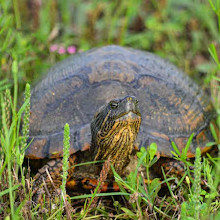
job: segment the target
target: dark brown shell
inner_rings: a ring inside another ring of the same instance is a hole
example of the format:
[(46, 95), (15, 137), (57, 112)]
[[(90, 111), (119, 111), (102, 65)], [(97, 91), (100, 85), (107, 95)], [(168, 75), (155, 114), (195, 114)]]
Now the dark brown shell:
[(189, 156), (194, 156), (196, 146), (202, 147), (204, 152), (208, 149), (204, 147), (209, 142), (214, 140), (209, 130), (209, 125), (214, 116), (214, 111), (209, 99), (193, 81), (174, 66), (164, 60), (153, 54), (133, 49), (124, 48), (119, 46), (106, 46), (101, 48), (95, 49), (75, 55), (59, 63), (52, 68), (44, 79), (32, 90), (31, 101), (30, 134), (33, 141), (26, 152), (27, 157), (34, 158), (56, 157), (62, 156), (63, 130), (65, 123), (69, 123), (71, 135), (70, 134), (71, 153), (81, 150), (85, 150), (89, 149), (91, 139), (90, 128), (90, 123), (96, 111), (104, 104), (113, 98), (121, 97), (127, 95), (133, 95), (138, 98), (142, 117), (142, 122), (136, 145), (146, 147), (152, 142), (157, 142), (159, 152), (163, 156), (172, 156), (170, 152), (172, 150), (171, 141), (174, 141), (180, 150), (184, 147), (191, 134), (195, 134), (189, 150)]

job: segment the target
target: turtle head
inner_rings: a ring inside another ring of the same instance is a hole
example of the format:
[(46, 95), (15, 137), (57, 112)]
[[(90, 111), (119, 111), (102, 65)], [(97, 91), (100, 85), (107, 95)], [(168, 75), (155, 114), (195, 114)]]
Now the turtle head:
[(123, 168), (129, 161), (129, 157), (132, 151), (134, 142), (137, 136), (141, 122), (141, 115), (139, 110), (138, 101), (136, 97), (132, 96), (128, 96), (117, 99), (114, 99), (104, 106), (101, 107), (95, 115), (93, 121), (91, 122), (92, 144), (95, 154), (95, 160), (104, 160), (109, 158), (117, 171), (120, 172), (119, 167)]

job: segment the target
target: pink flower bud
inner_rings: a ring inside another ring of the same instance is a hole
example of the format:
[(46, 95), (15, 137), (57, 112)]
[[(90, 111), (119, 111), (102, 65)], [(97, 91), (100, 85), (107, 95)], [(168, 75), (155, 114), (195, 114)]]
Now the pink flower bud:
[(76, 47), (74, 46), (69, 46), (67, 49), (67, 50), (69, 54), (73, 54), (76, 53)]
[(65, 54), (66, 53), (66, 49), (62, 46), (60, 46), (58, 50), (58, 53), (61, 54)]
[(54, 44), (50, 46), (50, 52), (54, 52), (57, 51), (58, 47), (58, 45)]

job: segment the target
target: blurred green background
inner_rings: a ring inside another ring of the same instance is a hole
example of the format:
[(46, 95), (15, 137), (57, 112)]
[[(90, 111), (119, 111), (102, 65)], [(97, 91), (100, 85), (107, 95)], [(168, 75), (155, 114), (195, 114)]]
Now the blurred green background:
[[(0, 0), (0, 91), (1, 99), (0, 118), (1, 142), (5, 147), (5, 153), (0, 152), (0, 164), (4, 164), (0, 170), (2, 179), (0, 190), (3, 196), (1, 201), (4, 206), (0, 206), (0, 218), (25, 214), (34, 216), (38, 215), (35, 209), (31, 210), (30, 204), (25, 191), (25, 176), (22, 174), (23, 182), (17, 178), (19, 169), (23, 170), (22, 165), (24, 154), (24, 148), (20, 151), (20, 139), (19, 133), (21, 112), (16, 114), (17, 100), (17, 85), (18, 85), (20, 97), (27, 82), (33, 86), (43, 75), (47, 70), (57, 62), (64, 59), (72, 54), (81, 52), (92, 48), (110, 44), (115, 44), (139, 49), (152, 52), (172, 62), (184, 71), (191, 77), (203, 88), (211, 94), (218, 116), (217, 124), (220, 124), (220, 63), (219, 58), (220, 0), (113, 0)], [(180, 206), (181, 214), (198, 216), (204, 213), (204, 219), (215, 219), (208, 217), (219, 208), (219, 194), (213, 185), (213, 178), (218, 184), (219, 170), (211, 170), (207, 164), (204, 168), (207, 172), (211, 195), (206, 200), (202, 201), (201, 190), (192, 195), (189, 185), (190, 196), (188, 195), (186, 200), (182, 200), (182, 196), (171, 199), (163, 200), (157, 200), (156, 206), (167, 213), (174, 208), (180, 219)], [(134, 217), (140, 210), (133, 206), (134, 213), (122, 207), (123, 212)], [(158, 197), (157, 192), (152, 194), (153, 200)], [(10, 125), (10, 111), (12, 107), (12, 122)], [(44, 213), (46, 218), (55, 214)], [(190, 198), (196, 198), (200, 206)], [(7, 88), (12, 88), (3, 94), (2, 92)], [(13, 95), (13, 100), (10, 99), (10, 90)], [(2, 121), (5, 126), (2, 131)], [(14, 176), (14, 169), (18, 173)], [(20, 200), (14, 199), (20, 196)], [(219, 211), (216, 218), (219, 219)], [(4, 118), (2, 112), (6, 113)], [(115, 207), (117, 211), (121, 208)], [(59, 213), (62, 215), (62, 208)], [(23, 183), (23, 188), (19, 187)], [(19, 213), (24, 206), (24, 209)]]
[(18, 78), (20, 91), (22, 91), (26, 82), (31, 83), (37, 79), (51, 66), (58, 61), (63, 59), (70, 55), (67, 50), (71, 48), (71, 53), (85, 51), (91, 48), (111, 44), (116, 44), (141, 49), (155, 53), (169, 60), (186, 72), (192, 77), (201, 85), (208, 88), (212, 76), (216, 68), (208, 51), (210, 43), (218, 44), (219, 35), (217, 18), (212, 10), (208, 0), (129, 0), (112, 1), (106, 0), (99, 1), (95, 0), (23, 0), (0, 0), (0, 80), (3, 80), (0, 85), (1, 90), (13, 84), (13, 79), (11, 71), (12, 60), (18, 60), (19, 73)]

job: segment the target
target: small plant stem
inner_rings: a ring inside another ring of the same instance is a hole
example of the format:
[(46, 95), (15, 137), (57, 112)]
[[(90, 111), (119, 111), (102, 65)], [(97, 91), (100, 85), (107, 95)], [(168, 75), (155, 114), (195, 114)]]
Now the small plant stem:
[(146, 172), (147, 180), (150, 181), (150, 175), (149, 168), (149, 164), (147, 164), (146, 167)]
[[(11, 168), (12, 170), (11, 161), (11, 152), (6, 152), (10, 154), (7, 155), (10, 155), (8, 158), (7, 162), (8, 172), (9, 188), (10, 204), (11, 210), (11, 214), (13, 220), (14, 212), (14, 201), (12, 187), (13, 187), (12, 180), (12, 175)], [(8, 144), (8, 141), (7, 142)]]
[(200, 201), (201, 185), (201, 153), (200, 148), (197, 147), (196, 150), (196, 155), (194, 165), (194, 176), (193, 191), (193, 195), (192, 199), (194, 206), (194, 218), (197, 220), (199, 220), (200, 207), (201, 205)]
[(5, 104), (3, 100), (3, 98), (1, 95), (1, 100), (2, 114), (2, 118), (3, 126), (5, 137), (5, 147), (7, 155), (6, 158), (7, 162), (8, 174), (9, 194), (10, 201), (11, 213), (12, 218), (13, 220), (14, 212), (14, 202), (13, 193), (12, 186), (13, 188), (12, 179), (12, 175), (11, 168), (12, 170), (11, 159), (11, 149), (9, 137), (9, 132), (7, 127), (6, 118), (5, 108)]
[[(30, 109), (30, 86), (27, 82), (25, 89), (25, 98), (24, 102), (27, 103), (24, 110), (23, 123), (22, 129), (22, 133), (23, 137), (21, 139), (20, 146), (20, 150), (18, 144), (15, 146), (18, 148), (19, 156), (17, 156), (19, 166), (21, 174), (22, 183), (24, 187), (24, 191), (25, 189), (25, 178), (23, 174), (23, 170), (22, 165), (24, 160), (25, 150), (27, 147), (27, 142), (29, 135), (29, 127)], [(18, 128), (20, 124), (21, 123), (18, 123)], [(19, 134), (16, 135), (19, 136)]]
[(64, 127), (64, 132), (63, 149), (63, 171), (62, 180), (62, 184), (60, 188), (61, 188), (61, 200), (60, 209), (61, 207), (60, 217), (62, 217), (63, 204), (65, 204), (66, 194), (66, 183), (68, 174), (69, 164), (68, 160), (69, 158), (70, 140), (70, 131), (69, 124), (66, 123)]
[(16, 60), (14, 60), (12, 64), (12, 68), (14, 83), (14, 93), (13, 108), (13, 114), (15, 114), (16, 113), (17, 103), (18, 85), (18, 64)]
[(17, 0), (13, 0), (13, 5), (14, 9), (15, 17), (16, 28), (19, 29), (21, 28), (21, 22), (20, 15), (19, 11), (18, 4)]
[(30, 86), (27, 82), (25, 89), (25, 100), (23, 101), (27, 102), (27, 104), (24, 111), (23, 123), (22, 132), (23, 137), (22, 137), (20, 145), (21, 145), (21, 153), (23, 154), (26, 148), (27, 144), (27, 140), (29, 136), (29, 125), (30, 109)]

